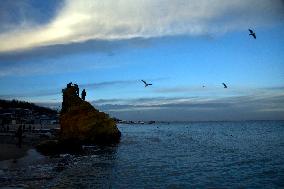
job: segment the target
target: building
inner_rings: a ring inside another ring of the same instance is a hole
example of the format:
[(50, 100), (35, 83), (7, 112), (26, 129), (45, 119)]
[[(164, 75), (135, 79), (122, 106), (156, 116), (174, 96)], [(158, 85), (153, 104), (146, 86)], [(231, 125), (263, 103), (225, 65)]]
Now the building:
[(10, 125), (21, 124), (41, 124), (43, 125), (54, 124), (58, 123), (58, 115), (52, 116), (45, 115), (41, 115), (37, 113), (34, 113), (32, 110), (19, 108), (11, 108), (7, 109), (0, 109), (0, 124), (2, 125), (6, 125), (12, 124)]

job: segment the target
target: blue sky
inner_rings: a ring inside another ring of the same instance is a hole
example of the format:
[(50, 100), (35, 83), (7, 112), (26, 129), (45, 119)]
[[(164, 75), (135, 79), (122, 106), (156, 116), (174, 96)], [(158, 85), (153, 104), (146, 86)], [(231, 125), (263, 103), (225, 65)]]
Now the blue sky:
[[(1, 1), (0, 16), (0, 98), (25, 100), (60, 109), (61, 97), (60, 91), (70, 81), (87, 90), (87, 99), (98, 108), (122, 119), (135, 120), (198, 121), (217, 120), (284, 119), (284, 15), (283, 1), (249, 0), (250, 1), (239, 0), (232, 2), (222, 0), (212, 1), (159, 0), (155, 1), (145, 0), (136, 2), (132, 0), (116, 1), (109, 0), (103, 1), (53, 1), (41, 2), (33, 0), (15, 1)], [(249, 36), (248, 28), (255, 30), (257, 36), (256, 40)], [(154, 85), (144, 88), (141, 78)], [(222, 87), (223, 82), (229, 86), (226, 90)]]

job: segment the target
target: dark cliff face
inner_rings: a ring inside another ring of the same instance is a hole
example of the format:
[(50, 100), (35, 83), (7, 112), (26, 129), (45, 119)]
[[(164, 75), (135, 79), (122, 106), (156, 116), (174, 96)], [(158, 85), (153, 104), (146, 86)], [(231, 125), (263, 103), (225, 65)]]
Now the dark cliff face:
[(63, 96), (62, 109), (60, 115), (61, 135), (60, 137), (62, 141), (78, 141), (82, 143), (108, 144), (120, 142), (119, 141), (121, 134), (116, 125), (115, 121), (106, 114), (97, 110), (89, 103), (81, 99), (76, 93), (76, 88), (72, 86), (62, 90)]

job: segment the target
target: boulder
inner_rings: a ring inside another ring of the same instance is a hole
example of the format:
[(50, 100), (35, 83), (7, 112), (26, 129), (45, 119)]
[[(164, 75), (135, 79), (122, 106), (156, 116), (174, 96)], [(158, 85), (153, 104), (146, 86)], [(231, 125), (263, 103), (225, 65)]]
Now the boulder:
[(73, 141), (63, 140), (59, 140), (53, 139), (51, 140), (47, 140), (43, 141), (36, 145), (36, 147), (37, 151), (38, 151), (44, 155), (55, 155), (63, 153), (79, 154), (83, 153), (83, 150), (81, 144), (77, 141), (71, 140)]
[(119, 142), (121, 134), (117, 127), (115, 122), (109, 115), (94, 108), (90, 103), (83, 100), (78, 96), (78, 89), (73, 86), (69, 86), (62, 90), (63, 96), (62, 109), (60, 113), (60, 125), (61, 129), (60, 138), (61, 141), (75, 141), (79, 142), (83, 144), (111, 144)]

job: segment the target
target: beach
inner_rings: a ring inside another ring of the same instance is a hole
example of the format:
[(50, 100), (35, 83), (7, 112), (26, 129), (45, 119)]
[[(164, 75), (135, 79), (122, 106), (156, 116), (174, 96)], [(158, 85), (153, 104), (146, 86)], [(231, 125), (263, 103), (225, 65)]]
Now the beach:
[(30, 147), (28, 146), (23, 146), (20, 148), (14, 144), (0, 144), (0, 150), (1, 148), (0, 157), (0, 161), (12, 159), (17, 159), (22, 157), (26, 155), (28, 149), (30, 149)]
[(33, 129), (29, 131), (30, 130), (25, 130), (23, 133), (22, 140), (22, 144), (21, 149), (18, 145), (18, 139), (16, 136), (16, 129), (19, 125), (10, 125), (9, 128), (10, 128), (9, 132), (1, 132), (0, 135), (0, 161), (12, 159), (17, 159), (25, 156), (26, 155), (28, 150), (33, 148), (39, 143), (47, 139), (53, 138), (55, 136), (51, 133), (52, 129), (60, 128), (58, 124), (51, 125), (47, 125), (33, 124), (32, 127)]

